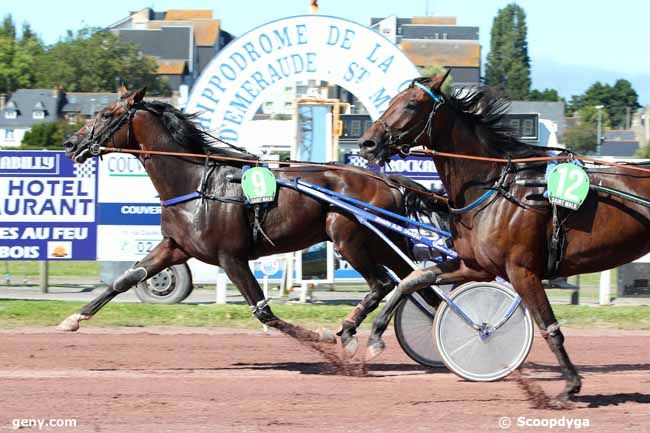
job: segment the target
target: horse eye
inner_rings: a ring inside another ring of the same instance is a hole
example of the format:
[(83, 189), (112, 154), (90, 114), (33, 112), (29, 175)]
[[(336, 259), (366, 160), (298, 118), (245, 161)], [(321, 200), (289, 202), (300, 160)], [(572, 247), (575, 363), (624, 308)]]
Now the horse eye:
[(406, 107), (408, 109), (409, 109), (413, 110), (417, 108), (417, 103), (414, 101), (409, 101), (409, 102)]
[(107, 119), (111, 117), (111, 113), (109, 112), (103, 112), (102, 114), (102, 118)]

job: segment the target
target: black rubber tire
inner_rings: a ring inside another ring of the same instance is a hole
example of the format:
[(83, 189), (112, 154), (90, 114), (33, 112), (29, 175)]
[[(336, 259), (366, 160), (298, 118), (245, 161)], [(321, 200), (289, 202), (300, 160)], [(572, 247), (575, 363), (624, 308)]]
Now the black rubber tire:
[(181, 302), (189, 296), (193, 289), (193, 285), (191, 272), (187, 264), (182, 264), (169, 267), (145, 281), (137, 284), (135, 291), (138, 298), (144, 303), (167, 304), (176, 304)]

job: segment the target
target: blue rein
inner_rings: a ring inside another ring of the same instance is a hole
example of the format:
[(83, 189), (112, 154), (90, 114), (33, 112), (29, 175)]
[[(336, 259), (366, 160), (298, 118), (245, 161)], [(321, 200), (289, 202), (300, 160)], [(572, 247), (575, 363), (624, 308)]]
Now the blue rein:
[(490, 189), (477, 199), (468, 205), (464, 207), (460, 208), (453, 208), (450, 206), (448, 206), (451, 213), (462, 213), (467, 212), (474, 209), (480, 205), (492, 196), (496, 191), (496, 189)]

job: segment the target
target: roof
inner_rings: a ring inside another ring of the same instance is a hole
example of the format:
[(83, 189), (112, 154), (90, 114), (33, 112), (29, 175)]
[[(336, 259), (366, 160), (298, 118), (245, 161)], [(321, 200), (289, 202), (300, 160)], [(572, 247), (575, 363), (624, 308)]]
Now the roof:
[[(396, 17), (397, 27), (400, 27), (409, 24), (432, 25), (457, 25), (456, 17), (437, 17), (431, 16), (417, 17), (418, 16), (410, 18), (402, 18)], [(370, 21), (371, 26), (389, 17), (372, 17)]]
[(622, 157), (633, 157), (639, 149), (639, 142), (635, 140), (604, 140), (601, 144), (601, 155), (609, 156)]
[(177, 20), (172, 22), (168, 21), (151, 21), (146, 25), (150, 29), (159, 29), (167, 27), (171, 27), (184, 26), (193, 27), (194, 31), (195, 44), (198, 46), (214, 46), (218, 41), (218, 37), (220, 33), (220, 20), (204, 20), (200, 21), (184, 20)]
[(416, 16), (411, 18), (411, 23), (414, 24), (451, 25), (456, 25), (457, 21), (456, 22), (456, 17), (430, 16)]
[(121, 39), (135, 43), (139, 46), (144, 54), (166, 59), (190, 59), (190, 45), (189, 41), (191, 31), (190, 27), (180, 26), (178, 27), (162, 27), (159, 29), (119, 29), (118, 32)]
[(177, 20), (200, 19), (212, 19), (212, 11), (208, 9), (198, 10), (179, 10), (169, 9), (165, 14), (165, 20)]
[[(4, 110), (0, 111), (0, 127), (4, 128), (21, 127), (30, 127), (35, 124), (55, 121), (59, 119), (60, 106), (62, 102), (62, 95), (61, 91), (54, 89), (18, 89), (10, 98)], [(39, 111), (45, 111), (44, 119), (33, 119), (33, 112), (35, 109)], [(5, 115), (6, 111), (12, 111), (12, 107), (17, 111), (15, 119), (7, 119)]]
[(158, 69), (157, 73), (167, 75), (183, 75), (187, 73), (187, 61), (180, 59), (158, 59)]
[(115, 93), (97, 92), (68, 92), (64, 95), (62, 111), (64, 113), (79, 113), (86, 116), (91, 116), (105, 107), (119, 100), (119, 94)]
[(480, 45), (478, 41), (465, 40), (423, 39), (403, 39), (400, 44), (401, 49), (414, 64), (420, 66), (432, 64), (443, 66), (480, 67)]
[(605, 140), (618, 141), (637, 141), (636, 133), (632, 130), (610, 130), (605, 132)]
[(466, 40), (479, 40), (479, 27), (473, 26), (456, 26), (408, 24), (403, 26), (402, 27), (402, 39), (433, 39)]

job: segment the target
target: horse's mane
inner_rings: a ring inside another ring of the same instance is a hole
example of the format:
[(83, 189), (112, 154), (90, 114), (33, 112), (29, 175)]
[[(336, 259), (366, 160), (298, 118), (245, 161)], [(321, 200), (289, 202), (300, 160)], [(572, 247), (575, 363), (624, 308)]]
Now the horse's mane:
[[(173, 106), (167, 103), (159, 101), (148, 101), (143, 103), (143, 108), (158, 117), (169, 134), (172, 141), (192, 153), (203, 154), (213, 154), (236, 158), (253, 160), (258, 158), (250, 154), (220, 147), (216, 147), (212, 145), (215, 141), (204, 131), (200, 129), (194, 121), (200, 113), (184, 113)], [(236, 162), (226, 161), (226, 165), (241, 166), (243, 162)]]
[(510, 156), (519, 158), (523, 157), (546, 156), (549, 148), (523, 143), (515, 137), (513, 130), (505, 126), (502, 122), (510, 107), (510, 101), (499, 95), (494, 88), (487, 86), (464, 88), (457, 89), (445, 98), (447, 104), (470, 123), (474, 128), (479, 139), (485, 146), (490, 155), (500, 157), (506, 157)]

